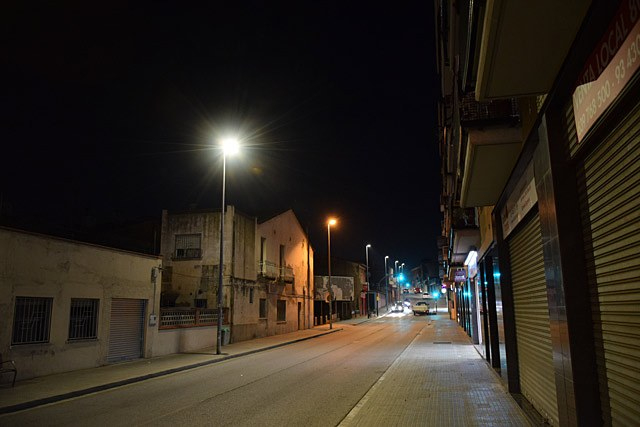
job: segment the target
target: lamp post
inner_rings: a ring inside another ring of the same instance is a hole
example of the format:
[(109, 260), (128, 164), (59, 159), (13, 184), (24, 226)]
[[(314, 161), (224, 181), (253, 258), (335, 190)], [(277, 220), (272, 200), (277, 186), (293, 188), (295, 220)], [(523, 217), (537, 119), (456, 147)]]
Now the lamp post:
[(336, 224), (336, 219), (330, 218), (327, 223), (327, 230), (328, 252), (328, 278), (329, 300), (329, 319), (330, 329), (332, 329), (332, 305), (333, 301), (331, 285), (331, 249), (330, 251), (331, 243), (330, 232), (331, 226)]
[(229, 154), (233, 154), (237, 153), (239, 149), (239, 145), (237, 139), (226, 139), (222, 141), (222, 157), (223, 161), (222, 176), (222, 195), (221, 210), (220, 233), (219, 273), (219, 277), (217, 301), (218, 308), (217, 325), (216, 354), (221, 354), (223, 313), (223, 277), (224, 255), (224, 233), (225, 211), (225, 189), (226, 167), (226, 156)]
[(366, 273), (367, 293), (366, 292), (367, 297), (366, 301), (367, 313), (368, 317), (370, 317), (370, 313), (369, 300), (368, 296), (371, 291), (370, 285), (369, 282), (369, 275), (368, 254), (368, 249), (372, 246), (368, 243), (365, 247), (366, 259)]
[(388, 310), (389, 296), (388, 291), (388, 283), (389, 285), (388, 276), (388, 272), (387, 261), (389, 257), (390, 256), (385, 256), (384, 258), (385, 272), (385, 297), (387, 309)]
[(396, 278), (396, 301), (399, 301), (400, 299), (400, 292), (399, 285), (397, 280), (398, 272), (398, 260), (395, 260), (394, 265), (394, 274)]

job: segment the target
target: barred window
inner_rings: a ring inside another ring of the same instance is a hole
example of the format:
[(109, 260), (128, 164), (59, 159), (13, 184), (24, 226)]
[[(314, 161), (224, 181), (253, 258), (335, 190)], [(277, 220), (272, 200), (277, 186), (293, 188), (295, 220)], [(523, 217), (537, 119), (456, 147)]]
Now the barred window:
[(186, 234), (184, 235), (176, 235), (175, 242), (175, 259), (196, 258), (201, 258), (201, 234)]
[(12, 345), (38, 343), (49, 343), (52, 305), (53, 298), (31, 297), (16, 297), (13, 324)]
[(251, 288), (249, 290), (249, 303), (253, 303), (254, 297), (254, 290), (255, 289)]
[(99, 299), (71, 299), (70, 318), (68, 340), (97, 339), (97, 329), (98, 311)]
[(277, 303), (277, 321), (286, 321), (286, 300), (278, 300)]
[(267, 316), (267, 308), (266, 299), (261, 298), (260, 300), (259, 298), (259, 318), (266, 318)]

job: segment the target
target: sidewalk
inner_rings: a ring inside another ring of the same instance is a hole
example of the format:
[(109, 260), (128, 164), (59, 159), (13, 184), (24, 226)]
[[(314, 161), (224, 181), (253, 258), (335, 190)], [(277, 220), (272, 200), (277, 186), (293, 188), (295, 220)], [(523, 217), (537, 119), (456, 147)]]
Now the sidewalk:
[(333, 333), (341, 330), (340, 323), (357, 324), (370, 320), (365, 317), (361, 317), (334, 323), (332, 330), (328, 324), (322, 325), (309, 329), (230, 344), (222, 347), (222, 354), (216, 355), (216, 348), (208, 348), (196, 352), (175, 354), (80, 370), (17, 381), (13, 388), (8, 384), (3, 384), (0, 388), (0, 414), (9, 413), (112, 388), (230, 359)]

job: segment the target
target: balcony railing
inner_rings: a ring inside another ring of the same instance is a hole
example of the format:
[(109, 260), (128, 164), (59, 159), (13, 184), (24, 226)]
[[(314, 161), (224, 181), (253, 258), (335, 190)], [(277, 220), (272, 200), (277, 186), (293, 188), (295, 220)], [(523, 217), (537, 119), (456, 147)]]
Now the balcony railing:
[(283, 281), (287, 283), (291, 283), (295, 280), (294, 279), (293, 267), (284, 266), (280, 268), (280, 277)]
[(276, 279), (279, 275), (279, 269), (275, 263), (267, 261), (260, 261), (258, 267), (258, 272), (259, 276), (272, 279)]
[[(197, 308), (160, 308), (160, 320), (159, 329), (191, 328), (205, 326), (213, 326), (217, 324), (218, 314), (218, 309), (212, 308), (207, 309)], [(228, 308), (223, 308), (223, 324), (229, 324), (228, 313)]]
[(475, 101), (475, 93), (469, 93), (462, 98), (461, 111), (461, 120), (464, 122), (477, 122), (500, 121), (515, 121), (519, 120), (520, 115), (516, 98), (500, 99), (483, 102)]
[(284, 266), (280, 267), (274, 263), (267, 261), (262, 261), (258, 263), (258, 275), (265, 278), (272, 279), (277, 279), (288, 283), (292, 283), (294, 279), (293, 267)]

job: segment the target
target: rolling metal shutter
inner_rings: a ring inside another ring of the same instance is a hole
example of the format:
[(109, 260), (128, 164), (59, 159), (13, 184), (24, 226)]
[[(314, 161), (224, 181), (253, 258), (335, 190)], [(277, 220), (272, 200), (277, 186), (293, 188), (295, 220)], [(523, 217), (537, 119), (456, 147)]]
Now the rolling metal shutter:
[(597, 149), (584, 160), (583, 176), (579, 177), (579, 184), (582, 189), (585, 245), (589, 279), (597, 293), (597, 299), (594, 318), (596, 335), (596, 348), (600, 351), (599, 369), (607, 375), (601, 386), (605, 399), (605, 413), (607, 400), (610, 407), (611, 423), (615, 425), (636, 425), (640, 419), (640, 106), (637, 106)]
[(549, 317), (540, 222), (538, 213), (520, 230), (509, 240), (509, 250), (511, 258), (511, 270), (520, 376), (521, 392), (542, 415), (553, 425), (559, 425), (554, 371), (553, 367)]
[(113, 298), (111, 308), (110, 331), (109, 348), (107, 362), (115, 362), (136, 359), (143, 356), (144, 331), (144, 314), (146, 301), (137, 299), (117, 299)]

